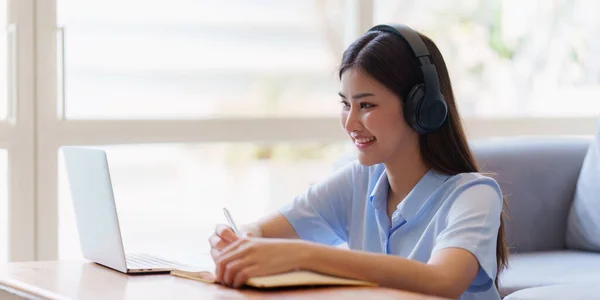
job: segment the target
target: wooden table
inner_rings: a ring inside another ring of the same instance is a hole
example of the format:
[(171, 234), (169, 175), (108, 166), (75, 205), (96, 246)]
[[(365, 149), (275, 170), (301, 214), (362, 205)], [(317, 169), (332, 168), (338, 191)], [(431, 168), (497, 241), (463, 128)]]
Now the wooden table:
[(57, 300), (68, 299), (249, 299), (406, 299), (441, 299), (424, 295), (403, 291), (378, 287), (335, 287), (284, 289), (265, 291), (250, 289), (237, 290), (214, 284), (209, 284), (177, 277), (166, 274), (154, 275), (126, 275), (93, 263), (84, 261), (49, 261), (41, 262), (7, 263), (0, 266), (0, 299), (9, 299), (36, 298)]

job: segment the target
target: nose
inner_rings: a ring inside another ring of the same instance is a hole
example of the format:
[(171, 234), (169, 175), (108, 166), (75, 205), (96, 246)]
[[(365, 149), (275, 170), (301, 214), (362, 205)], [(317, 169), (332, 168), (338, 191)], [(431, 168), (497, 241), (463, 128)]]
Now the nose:
[(355, 107), (351, 107), (351, 108), (343, 111), (342, 114), (342, 124), (346, 131), (349, 132), (357, 131), (361, 129), (362, 128), (362, 124), (360, 118), (359, 110), (354, 108)]

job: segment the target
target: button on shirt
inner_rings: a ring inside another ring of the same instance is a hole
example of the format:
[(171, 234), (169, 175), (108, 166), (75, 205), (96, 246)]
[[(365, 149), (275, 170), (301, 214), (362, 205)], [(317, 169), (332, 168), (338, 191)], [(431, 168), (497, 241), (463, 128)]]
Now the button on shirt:
[(463, 300), (486, 299), (501, 299), (494, 283), (497, 269), (496, 260), (496, 245), (502, 207), (502, 197), (499, 185), (491, 178), (478, 173), (463, 173), (451, 176), (430, 169), (400, 203), (390, 219), (387, 214), (387, 202), (389, 183), (384, 165), (363, 166), (354, 160), (321, 182), (311, 186), (306, 193), (297, 197), (280, 211), (292, 225), (301, 239), (333, 246), (346, 242), (350, 249), (394, 255), (426, 263), (437, 250), (451, 247), (465, 249), (476, 257), (480, 266), (478, 275), (459, 299)]

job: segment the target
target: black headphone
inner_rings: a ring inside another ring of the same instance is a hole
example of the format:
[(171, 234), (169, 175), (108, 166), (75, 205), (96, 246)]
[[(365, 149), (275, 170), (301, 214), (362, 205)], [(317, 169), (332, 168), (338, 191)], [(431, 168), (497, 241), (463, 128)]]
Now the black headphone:
[(404, 109), (404, 115), (407, 122), (417, 133), (424, 134), (432, 132), (440, 128), (447, 118), (448, 112), (448, 108), (445, 99), (441, 92), (437, 71), (435, 66), (430, 59), (430, 54), (428, 49), (418, 34), (406, 25), (398, 24), (392, 24), (388, 25), (378, 25), (370, 29), (368, 32), (375, 31), (381, 31), (389, 33), (399, 37), (407, 43), (415, 56), (419, 61), (423, 75), (424, 82), (413, 86), (408, 94), (405, 98)]

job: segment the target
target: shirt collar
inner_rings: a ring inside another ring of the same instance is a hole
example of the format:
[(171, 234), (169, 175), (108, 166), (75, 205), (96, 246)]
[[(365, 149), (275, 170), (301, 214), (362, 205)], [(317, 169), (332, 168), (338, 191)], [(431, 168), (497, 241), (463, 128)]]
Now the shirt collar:
[(389, 183), (386, 169), (384, 169), (381, 175), (377, 181), (369, 197), (371, 204), (377, 209), (385, 206), (387, 202), (387, 197), (389, 189)]
[[(398, 213), (407, 221), (409, 221), (415, 217), (426, 205), (428, 201), (427, 200), (442, 183), (451, 176), (437, 172), (433, 169), (429, 169), (413, 188), (405, 198), (398, 204), (397, 209)], [(389, 183), (386, 169), (384, 171), (376, 183), (369, 197), (372, 204), (376, 209), (380, 209), (386, 207), (389, 188)]]

